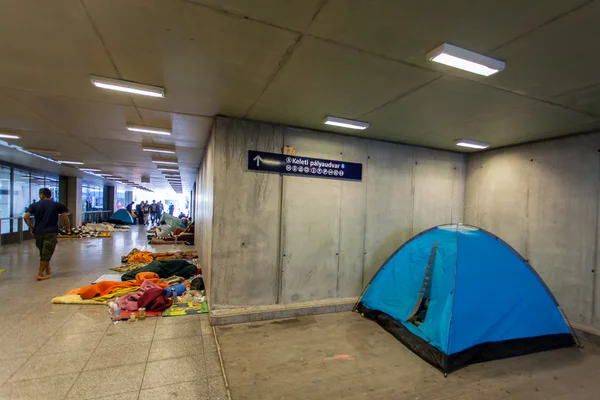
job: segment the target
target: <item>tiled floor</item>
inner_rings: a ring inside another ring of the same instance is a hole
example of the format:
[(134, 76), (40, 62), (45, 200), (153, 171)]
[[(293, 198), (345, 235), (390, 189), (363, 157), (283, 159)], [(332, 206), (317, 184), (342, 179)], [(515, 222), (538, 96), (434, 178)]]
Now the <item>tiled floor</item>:
[[(152, 318), (132, 323), (111, 324), (105, 306), (51, 305), (51, 297), (63, 294), (72, 288), (88, 284), (101, 274), (110, 273), (109, 267), (120, 265), (120, 257), (135, 247), (153, 249), (146, 242), (144, 232), (135, 227), (130, 233), (116, 233), (109, 239), (60, 240), (52, 263), (53, 277), (49, 281), (37, 282), (35, 276), (39, 256), (32, 240), (20, 245), (11, 245), (0, 247), (0, 266), (8, 270), (0, 275), (0, 400), (32, 399), (57, 400), (67, 399), (138, 400), (182, 398), (189, 399), (226, 400), (227, 396), (213, 333), (205, 315), (168, 318)], [(176, 246), (158, 246), (155, 251), (170, 251)], [(176, 247), (189, 250), (188, 245)]]

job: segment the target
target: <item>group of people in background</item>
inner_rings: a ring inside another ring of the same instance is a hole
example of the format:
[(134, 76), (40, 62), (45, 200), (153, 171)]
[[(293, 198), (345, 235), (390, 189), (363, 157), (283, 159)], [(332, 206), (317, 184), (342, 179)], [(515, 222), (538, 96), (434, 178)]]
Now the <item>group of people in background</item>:
[[(135, 206), (135, 212), (137, 216), (139, 225), (156, 224), (160, 221), (165, 210), (164, 204), (160, 201), (157, 202), (153, 199), (151, 204), (147, 201), (143, 201)], [(173, 215), (174, 209), (175, 208), (173, 204), (171, 204), (168, 209), (170, 215)], [(133, 210), (134, 201), (127, 206), (127, 211), (132, 212)]]

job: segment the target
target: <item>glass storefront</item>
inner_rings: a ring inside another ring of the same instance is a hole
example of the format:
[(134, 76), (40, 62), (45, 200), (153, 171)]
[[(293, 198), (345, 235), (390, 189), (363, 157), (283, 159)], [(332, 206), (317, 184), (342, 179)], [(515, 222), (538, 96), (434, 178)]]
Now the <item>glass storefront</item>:
[[(12, 194), (13, 198), (13, 217), (23, 217), (27, 209), (31, 203), (30, 198), (30, 179), (31, 175), (29, 171), (26, 171), (17, 169), (13, 169), (14, 178), (13, 179), (13, 190)], [(13, 233), (18, 231), (18, 220), (12, 220), (13, 228)], [(25, 224), (23, 230), (29, 229)], [(37, 200), (37, 196), (34, 198)]]
[[(53, 197), (58, 202), (59, 194), (58, 176), (37, 172), (33, 172), (20, 168), (16, 168), (0, 165), (0, 218), (21, 217), (25, 215), (27, 209), (31, 203), (39, 199), (39, 189), (46, 187), (52, 191)], [(18, 220), (3, 220), (1, 223), (1, 234), (18, 232)], [(23, 223), (23, 230), (27, 231), (28, 227)]]
[[(0, 166), (0, 218), (9, 218), (11, 215), (10, 203), (11, 201), (11, 169), (7, 167)], [(8, 220), (1, 222), (1, 233), (10, 233), (10, 225)]]
[(82, 187), (82, 204), (83, 212), (98, 211), (104, 210), (104, 187), (95, 183), (91, 183), (83, 182)]

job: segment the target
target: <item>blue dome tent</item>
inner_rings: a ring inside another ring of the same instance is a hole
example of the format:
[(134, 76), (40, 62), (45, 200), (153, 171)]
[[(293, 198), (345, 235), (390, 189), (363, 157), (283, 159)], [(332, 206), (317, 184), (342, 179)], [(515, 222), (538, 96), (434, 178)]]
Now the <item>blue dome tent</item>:
[(110, 218), (109, 221), (110, 223), (119, 224), (133, 225), (134, 223), (133, 217), (131, 215), (126, 209), (119, 209), (121, 210), (117, 210)]
[(576, 339), (570, 326), (553, 295), (527, 261), (501, 239), (479, 228), (460, 224), (436, 226), (419, 234), (401, 246), (383, 265), (375, 275), (359, 300), (354, 310), (375, 321), (423, 359), (446, 374), (470, 364), (532, 353), (576, 344)]

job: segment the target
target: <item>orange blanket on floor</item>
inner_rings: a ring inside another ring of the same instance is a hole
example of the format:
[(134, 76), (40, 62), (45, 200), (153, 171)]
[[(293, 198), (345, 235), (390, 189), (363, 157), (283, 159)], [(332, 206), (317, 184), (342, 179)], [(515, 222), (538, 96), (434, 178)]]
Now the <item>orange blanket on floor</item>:
[(78, 294), (83, 299), (91, 299), (97, 296), (103, 296), (110, 293), (117, 288), (126, 288), (140, 286), (144, 280), (148, 280), (163, 288), (170, 286), (168, 284), (163, 282), (156, 273), (150, 272), (143, 272), (136, 275), (135, 280), (123, 281), (104, 281), (77, 289), (72, 290), (67, 294)]

